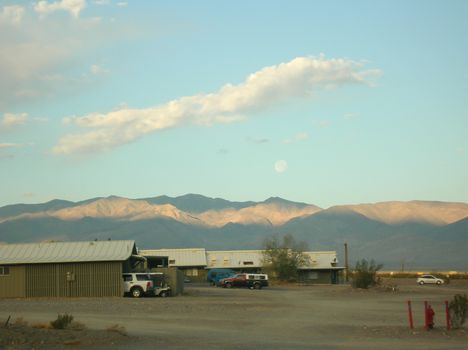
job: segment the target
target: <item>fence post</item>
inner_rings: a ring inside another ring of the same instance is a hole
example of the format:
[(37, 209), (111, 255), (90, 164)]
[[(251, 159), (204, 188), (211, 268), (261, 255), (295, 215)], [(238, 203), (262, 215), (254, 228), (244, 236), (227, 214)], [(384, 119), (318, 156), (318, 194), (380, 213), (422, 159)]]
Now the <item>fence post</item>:
[(408, 313), (410, 329), (414, 329), (413, 318), (411, 303), (411, 301), (409, 300), (407, 301), (408, 307)]
[(451, 322), (450, 318), (449, 305), (448, 301), (445, 301), (445, 306), (446, 318), (446, 322), (447, 330), (450, 330), (451, 328)]
[(424, 324), (424, 328), (427, 330), (429, 330), (428, 317), (428, 302), (426, 301), (424, 301), (424, 320), (425, 320)]

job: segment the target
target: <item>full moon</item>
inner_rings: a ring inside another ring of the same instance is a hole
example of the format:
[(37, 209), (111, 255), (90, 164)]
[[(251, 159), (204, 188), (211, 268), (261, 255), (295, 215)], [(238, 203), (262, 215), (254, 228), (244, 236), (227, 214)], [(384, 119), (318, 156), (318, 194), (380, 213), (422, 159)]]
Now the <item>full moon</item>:
[(288, 167), (288, 165), (286, 161), (284, 160), (279, 160), (275, 162), (274, 167), (275, 171), (279, 173), (282, 173), (286, 171)]

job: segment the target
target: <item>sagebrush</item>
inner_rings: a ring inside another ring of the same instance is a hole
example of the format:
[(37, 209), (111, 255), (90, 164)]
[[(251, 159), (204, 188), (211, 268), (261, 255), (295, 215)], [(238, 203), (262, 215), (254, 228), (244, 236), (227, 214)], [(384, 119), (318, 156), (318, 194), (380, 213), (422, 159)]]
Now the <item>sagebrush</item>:
[(465, 322), (467, 316), (468, 308), (468, 299), (466, 294), (456, 294), (449, 304), (449, 308), (451, 321), (453, 328), (461, 328)]
[(270, 273), (280, 281), (294, 281), (298, 279), (298, 267), (309, 265), (309, 256), (304, 253), (307, 247), (306, 242), (297, 242), (292, 235), (288, 234), (281, 239), (276, 236), (270, 237), (264, 240), (263, 262), (266, 271), (270, 271)]
[(55, 329), (64, 329), (68, 327), (72, 321), (73, 320), (73, 316), (66, 313), (64, 314), (59, 314), (56, 320), (50, 322), (50, 325)]
[(366, 289), (375, 285), (378, 284), (378, 279), (376, 275), (377, 271), (379, 271), (383, 266), (382, 264), (378, 264), (373, 260), (368, 261), (365, 259), (361, 259), (363, 260), (357, 262), (353, 271), (351, 275), (352, 279), (352, 287), (357, 288)]

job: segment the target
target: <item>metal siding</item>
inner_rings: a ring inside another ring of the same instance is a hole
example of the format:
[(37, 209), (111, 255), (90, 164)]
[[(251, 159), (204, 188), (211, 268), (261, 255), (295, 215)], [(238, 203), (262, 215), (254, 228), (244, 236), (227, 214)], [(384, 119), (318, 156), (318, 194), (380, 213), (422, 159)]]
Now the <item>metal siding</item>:
[[(259, 268), (263, 266), (263, 250), (235, 250), (233, 251), (207, 251), (207, 264), (208, 268)], [(253, 264), (249, 265), (245, 265), (244, 262), (252, 262)]]
[(10, 244), (0, 245), (0, 264), (29, 264), (60, 263), (90, 262), (99, 261), (126, 261), (136, 250), (134, 241), (87, 241), (85, 242), (53, 242), (39, 243), (17, 244)]
[[(90, 297), (123, 296), (122, 283), (122, 262), (97, 262), (95, 263), (78, 263), (56, 264), (40, 264), (26, 265), (26, 297)], [(67, 272), (74, 273), (74, 281), (67, 281)]]
[(8, 266), (10, 271), (10, 275), (4, 275), (0, 276), (0, 297), (25, 297), (24, 285), (25, 287), (25, 271), (24, 266)]
[(170, 268), (171, 267), (206, 266), (207, 263), (206, 258), (206, 252), (204, 248), (192, 248), (187, 249), (168, 249), (146, 250), (141, 250), (139, 255), (146, 256), (167, 256), (171, 260), (175, 260), (175, 263), (169, 263)]

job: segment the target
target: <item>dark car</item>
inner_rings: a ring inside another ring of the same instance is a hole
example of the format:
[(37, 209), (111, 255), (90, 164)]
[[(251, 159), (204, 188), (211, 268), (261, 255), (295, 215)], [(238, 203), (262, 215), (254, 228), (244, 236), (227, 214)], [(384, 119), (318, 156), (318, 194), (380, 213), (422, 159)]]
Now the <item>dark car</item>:
[(260, 289), (268, 286), (268, 275), (264, 274), (253, 274), (243, 273), (241, 274), (237, 274), (231, 277), (225, 278), (219, 281), (218, 285), (225, 288), (240, 287), (247, 287), (253, 289)]
[(221, 268), (217, 268), (215, 269), (210, 269), (208, 272), (207, 277), (207, 281), (213, 285), (217, 285), (219, 282), (221, 280), (228, 277), (234, 276), (236, 273), (235, 271), (231, 269)]

